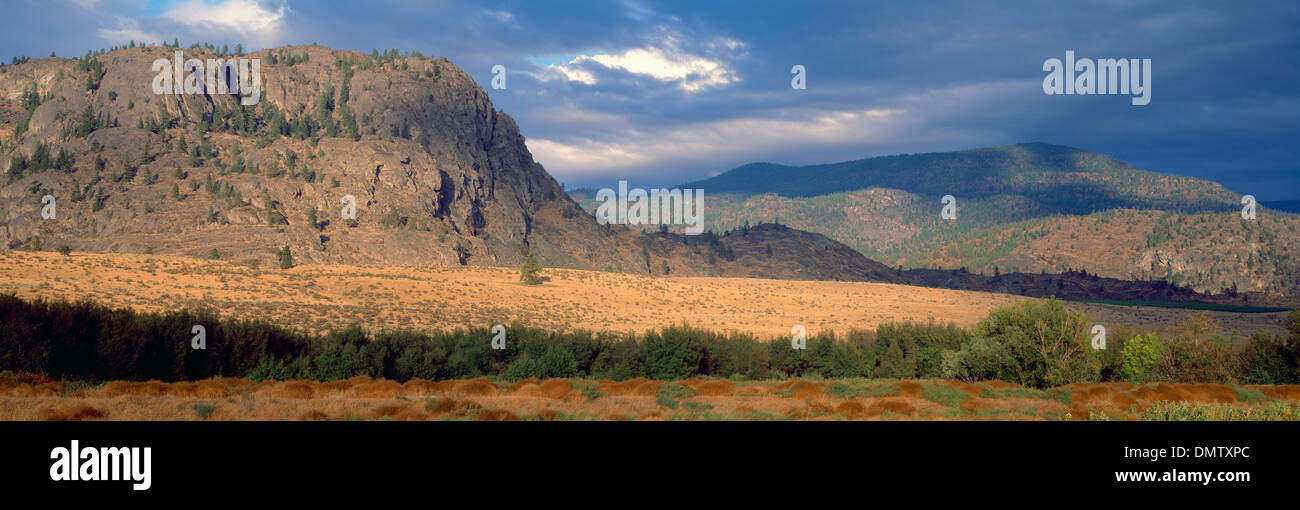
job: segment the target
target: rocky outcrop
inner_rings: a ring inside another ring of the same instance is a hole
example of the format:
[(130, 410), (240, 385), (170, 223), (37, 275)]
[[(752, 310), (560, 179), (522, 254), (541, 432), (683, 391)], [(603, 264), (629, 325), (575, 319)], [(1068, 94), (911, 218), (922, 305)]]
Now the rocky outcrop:
[[(123, 48), (93, 57), (105, 69), (97, 87), (87, 87), (88, 72), (76, 60), (48, 58), (0, 68), (0, 166), (6, 170), (14, 156), (30, 158), (42, 148), (71, 151), (75, 160), (68, 168), (16, 171), (0, 192), (0, 244), (9, 248), (51, 248), (64, 243), (74, 250), (180, 254), (270, 265), (278, 264), (278, 252), (287, 244), (298, 262), (318, 262), (517, 266), (531, 253), (546, 266), (613, 270), (644, 274), (765, 276), (778, 278), (859, 279), (872, 262), (840, 252), (848, 249), (824, 238), (810, 241), (796, 231), (781, 228), (767, 233), (783, 256), (741, 261), (716, 255), (726, 248), (700, 238), (645, 234), (619, 226), (601, 225), (581, 210), (532, 156), (518, 127), (466, 73), (444, 59), (413, 57), (378, 58), (314, 45), (268, 49), (244, 57), (261, 59), (261, 104), (242, 108), (236, 95), (155, 95), (151, 88), (153, 60), (173, 57), (173, 48)], [(40, 199), (47, 193), (57, 198), (57, 219), (42, 221)], [(29, 113), (22, 105), (23, 95), (34, 88), (43, 101)], [(76, 132), (87, 110), (96, 121), (90, 133)], [(206, 49), (185, 49), (185, 58), (218, 58)], [(355, 222), (343, 216), (347, 196), (355, 201)], [(348, 130), (347, 116), (356, 120), (355, 136)], [(834, 264), (827, 257), (830, 244), (836, 245)], [(317, 126), (304, 136), (298, 124)]]

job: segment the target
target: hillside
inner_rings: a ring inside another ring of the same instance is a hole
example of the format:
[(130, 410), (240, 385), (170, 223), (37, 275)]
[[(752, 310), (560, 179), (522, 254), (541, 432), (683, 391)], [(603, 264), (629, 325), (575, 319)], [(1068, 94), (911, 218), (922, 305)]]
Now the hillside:
[[(956, 152), (885, 157), (828, 165), (790, 167), (768, 164), (746, 165), (710, 179), (683, 186), (704, 188), (710, 198), (704, 213), (708, 224), (724, 230), (764, 221), (777, 221), (797, 229), (819, 232), (891, 267), (962, 269), (987, 275), (1017, 271), (1058, 273), (1074, 269), (1116, 279), (1161, 280), (1209, 294), (1235, 288), (1273, 296), (1300, 296), (1300, 261), (1288, 254), (1300, 243), (1300, 216), (1261, 206), (1258, 223), (1239, 220), (1240, 197), (1209, 181), (1146, 172), (1108, 156), (1044, 144), (1024, 144)], [(939, 215), (943, 193), (958, 197), (957, 221), (942, 220)]]
[(749, 164), (705, 180), (684, 184), (683, 188), (701, 188), (713, 193), (775, 194), (787, 197), (809, 197), (876, 187), (896, 189), (927, 196), (953, 195), (961, 199), (985, 198), (1001, 195), (1024, 196), (1049, 212), (1079, 214), (1120, 207), (1184, 210), (1226, 210), (1238, 207), (1239, 196), (1210, 181), (1145, 171), (1112, 157), (1069, 147), (1040, 143), (1020, 144), (951, 152), (886, 156), (840, 163), (794, 167), (767, 163)]
[[(0, 193), (0, 247), (11, 249), (149, 253), (215, 258), (255, 266), (276, 266), (286, 245), (297, 263), (379, 263), (518, 267), (529, 253), (547, 266), (677, 275), (758, 275), (775, 278), (860, 278), (869, 261), (785, 256), (781, 249), (810, 251), (832, 241), (787, 230), (770, 232), (790, 239), (769, 239), (779, 256), (738, 262), (726, 257), (709, 257), (698, 241), (672, 235), (650, 236), (619, 226), (603, 226), (584, 214), (532, 157), (516, 125), (468, 75), (447, 60), (395, 52), (365, 54), (310, 45), (267, 49), (243, 56), (261, 59), (262, 93), (258, 106), (241, 106), (238, 96), (221, 94), (155, 95), (150, 86), (154, 59), (172, 57), (173, 47), (129, 47), (75, 59), (45, 58), (0, 67), (0, 168), (5, 176)], [(185, 58), (218, 58), (214, 48), (184, 48)], [(56, 218), (42, 219), (43, 196), (56, 197)], [(356, 199), (356, 221), (343, 218), (343, 200), (348, 194)]]
[(922, 252), (913, 259), (914, 264), (943, 266), (960, 261), (973, 271), (986, 272), (1014, 270), (1059, 272), (1071, 268), (1084, 268), (1098, 275), (1137, 280), (1161, 280), (1206, 292), (1255, 292), (1271, 295), (1300, 296), (1300, 260), (1293, 248), (1300, 245), (1300, 216), (1285, 214), (1261, 214), (1256, 221), (1244, 221), (1237, 216), (1215, 213), (1182, 213), (1123, 209), (1082, 216), (1054, 216), (1002, 225)]

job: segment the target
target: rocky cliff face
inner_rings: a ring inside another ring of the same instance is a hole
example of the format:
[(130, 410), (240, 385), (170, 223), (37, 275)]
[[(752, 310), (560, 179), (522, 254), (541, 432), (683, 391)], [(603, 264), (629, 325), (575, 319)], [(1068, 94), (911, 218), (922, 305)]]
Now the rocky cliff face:
[[(444, 59), (390, 55), (374, 56), (316, 46), (274, 48), (243, 56), (260, 59), (261, 98), (256, 106), (240, 106), (239, 96), (223, 94), (156, 95), (152, 89), (154, 59), (172, 59), (175, 49), (159, 47), (120, 49), (86, 59), (47, 58), (0, 67), (0, 168), (6, 171), (0, 195), (0, 247), (50, 250), (62, 244), (79, 251), (146, 252), (218, 258), (267, 266), (278, 264), (280, 248), (289, 246), (297, 263), (323, 262), (518, 266), (528, 253), (537, 256), (545, 266), (616, 270), (643, 274), (764, 276), (778, 278), (861, 279), (875, 263), (840, 252), (838, 242), (784, 228), (767, 233), (778, 254), (745, 260), (721, 256), (725, 243), (672, 235), (647, 235), (619, 226), (601, 225), (581, 210), (530, 154), (514, 120), (494, 108), (486, 93), (463, 71)], [(43, 196), (56, 197), (56, 218), (41, 218)], [(205, 48), (183, 49), (184, 58), (221, 58)], [(345, 195), (355, 199), (356, 222), (343, 218)], [(824, 257), (836, 244), (834, 263)]]

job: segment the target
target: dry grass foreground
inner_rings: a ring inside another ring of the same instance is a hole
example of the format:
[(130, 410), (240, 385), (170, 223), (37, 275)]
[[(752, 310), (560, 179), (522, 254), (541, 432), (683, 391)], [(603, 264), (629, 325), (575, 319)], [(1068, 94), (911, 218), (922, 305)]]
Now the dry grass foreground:
[(1138, 419), (1159, 401), (1201, 404), (1216, 412), (1209, 419), (1300, 419), (1300, 385), (1270, 386), (1233, 386), (1217, 384), (1075, 384), (1049, 390), (1033, 390), (998, 381), (969, 384), (956, 381), (901, 380), (773, 381), (748, 382), (690, 379), (672, 383), (641, 378), (624, 381), (560, 379), (495, 382), (486, 379), (398, 382), (361, 376), (327, 383), (297, 380), (281, 382), (226, 378), (177, 383), (113, 381), (98, 387), (60, 382), (16, 383), (0, 380), (0, 420), (653, 420), (999, 420)]
[[(995, 307), (1026, 298), (1011, 295), (858, 282), (795, 281), (742, 278), (661, 278), (578, 270), (544, 269), (545, 284), (535, 286), (519, 285), (517, 269), (478, 267), (308, 265), (286, 270), (257, 268), (217, 261), (154, 255), (0, 251), (0, 291), (26, 298), (92, 299), (113, 306), (152, 312), (206, 307), (233, 318), (267, 320), (280, 325), (318, 332), (359, 322), (370, 328), (456, 329), (516, 321), (557, 331), (577, 330), (642, 332), (681, 322), (712, 330), (745, 332), (770, 337), (787, 335), (795, 324), (804, 325), (811, 335), (824, 330), (874, 329), (884, 322), (936, 320), (970, 327)], [(1100, 323), (1131, 325), (1142, 331), (1186, 322), (1192, 311), (1070, 303)], [(1280, 334), (1283, 314), (1240, 314), (1216, 312), (1207, 314), (1224, 328), (1250, 332), (1257, 328)]]

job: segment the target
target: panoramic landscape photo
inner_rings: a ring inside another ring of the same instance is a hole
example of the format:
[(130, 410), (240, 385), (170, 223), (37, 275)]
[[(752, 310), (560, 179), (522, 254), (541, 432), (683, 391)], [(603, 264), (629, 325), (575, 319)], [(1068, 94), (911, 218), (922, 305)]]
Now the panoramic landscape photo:
[(791, 11), (784, 3), (597, 2), (379, 2), (374, 5), (257, 0), (128, 2), (82, 0), (15, 4), (0, 26), (0, 337), (0, 421), (468, 420), (472, 421), (823, 420), (1295, 420), (1300, 418), (1300, 75), (1296, 5), (1265, 1), (1246, 11), (1215, 3), (1105, 3), (1079, 8), (1026, 3), (840, 4)]

